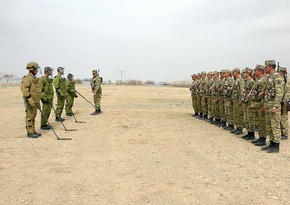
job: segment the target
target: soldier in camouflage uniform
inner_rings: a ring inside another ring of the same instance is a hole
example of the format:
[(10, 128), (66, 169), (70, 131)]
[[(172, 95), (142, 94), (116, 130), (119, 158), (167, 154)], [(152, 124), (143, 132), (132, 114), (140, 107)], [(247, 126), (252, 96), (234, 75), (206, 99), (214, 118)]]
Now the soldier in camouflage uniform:
[(198, 118), (199, 116), (199, 110), (198, 95), (198, 90), (199, 78), (199, 74), (196, 74), (195, 76), (195, 80), (193, 86), (192, 85), (193, 89), (194, 103), (194, 108), (195, 110), (194, 109), (195, 114), (194, 117)]
[(267, 81), (267, 77), (265, 74), (264, 69), (264, 65), (256, 65), (255, 69), (254, 70), (254, 74), (256, 81), (254, 85), (253, 86), (252, 91), (248, 94), (247, 98), (249, 101), (249, 106), (250, 108), (258, 117), (257, 121), (259, 138), (257, 140), (253, 140), (252, 143), (257, 146), (262, 146), (266, 145), (266, 138), (267, 134), (266, 129), (266, 125), (265, 112), (260, 111), (263, 104), (263, 98), (258, 94), (262, 92), (265, 87), (266, 81)]
[(25, 120), (27, 133), (27, 137), (32, 138), (37, 138), (41, 136), (41, 134), (37, 133), (35, 130), (35, 118), (37, 114), (37, 107), (40, 107), (39, 103), (40, 99), (40, 94), (41, 92), (39, 84), (39, 80), (36, 76), (39, 66), (36, 62), (29, 62), (26, 67), (26, 69), (30, 71), (27, 75), (22, 78), (21, 86), (20, 88), (22, 92), (24, 101), (26, 116)]
[[(250, 140), (254, 139), (255, 121), (252, 121), (250, 122), (248, 110), (248, 100), (247, 96), (250, 92), (255, 82), (252, 77), (252, 69), (251, 69), (247, 67), (243, 70), (243, 77), (245, 81), (244, 88), (244, 90), (242, 94), (243, 109), (244, 117), (244, 123), (246, 130), (247, 128), (248, 133), (242, 137), (243, 139)], [(251, 120), (256, 119), (251, 116)]]
[(64, 68), (62, 67), (58, 67), (57, 69), (58, 75), (54, 78), (53, 82), (55, 89), (57, 97), (56, 115), (56, 116), (55, 120), (58, 122), (62, 122), (66, 119), (61, 118), (61, 116), (64, 106), (66, 97), (68, 96), (66, 89), (65, 78), (62, 78), (62, 76), (64, 73)]
[(51, 111), (51, 106), (53, 101), (54, 93), (52, 82), (54, 80), (49, 77), (52, 76), (53, 69), (49, 67), (45, 67), (44, 70), (44, 76), (41, 77), (39, 81), (39, 83), (41, 91), (41, 101), (43, 105), (42, 108), (43, 115), (41, 117), (41, 124), (40, 128), (44, 130), (48, 130), (52, 128), (51, 127), (48, 123), (46, 119), (50, 119), (49, 118)]
[(220, 73), (220, 78), (221, 78), (218, 84), (217, 85), (218, 96), (219, 106), (220, 117), (221, 119), (220, 124), (216, 124), (219, 126), (223, 128), (227, 126), (226, 123), (225, 107), (224, 98), (225, 98), (223, 90), (223, 84), (225, 80), (224, 78), (224, 74), (225, 70), (221, 70)]
[(206, 72), (202, 71), (204, 72), (201, 72), (201, 81), (199, 87), (199, 92), (201, 99), (201, 104), (202, 118), (200, 118), (204, 120), (207, 119), (208, 112), (207, 107), (206, 89), (207, 81), (206, 76)]
[(265, 70), (268, 75), (267, 81), (266, 85), (265, 90), (261, 95), (264, 93), (264, 103), (263, 105), (265, 109), (265, 117), (266, 121), (267, 133), (270, 138), (270, 144), (267, 146), (260, 149), (269, 153), (275, 153), (279, 152), (280, 147), (281, 131), (281, 125), (280, 127), (281, 119), (281, 103), (283, 98), (285, 82), (283, 78), (279, 73), (275, 71), (276, 65), (275, 60), (266, 60), (265, 63)]
[(230, 132), (237, 135), (242, 134), (243, 126), (243, 112), (241, 94), (243, 92), (244, 88), (244, 79), (241, 77), (239, 68), (234, 68), (232, 72), (233, 74), (234, 79), (232, 95), (233, 105), (233, 118), (236, 129)]
[(233, 80), (231, 76), (232, 71), (228, 69), (225, 69), (224, 72), (224, 81), (222, 89), (224, 94), (225, 109), (226, 121), (228, 125), (229, 126), (223, 128), (226, 130), (234, 130), (233, 113), (233, 107), (231, 95), (232, 95)]
[(287, 82), (287, 71), (286, 67), (279, 67), (278, 70), (279, 74), (284, 78), (285, 84), (285, 91), (283, 96), (282, 105), (281, 103), (282, 108), (281, 122), (281, 140), (285, 140), (288, 139), (288, 113), (286, 109), (287, 99), (285, 96), (287, 94), (287, 90), (289, 93), (289, 90), (287, 89), (287, 85), (289, 86)]
[(215, 120), (216, 121), (210, 123), (214, 124), (219, 124), (220, 122), (220, 115), (219, 110), (218, 95), (217, 86), (219, 82), (219, 72), (215, 71), (213, 73), (213, 82), (211, 86), (210, 85), (210, 90), (212, 105), (212, 112), (211, 110), (212, 116)]
[(207, 104), (208, 112), (208, 119), (207, 121), (211, 123), (212, 121), (213, 123), (213, 111), (212, 107), (213, 107), (212, 101), (210, 88), (213, 84), (213, 82), (214, 82), (212, 78), (213, 74), (214, 73), (210, 72), (207, 75), (207, 79), (206, 90), (205, 88), (206, 92), (206, 94), (205, 92)]
[(66, 88), (68, 96), (67, 95), (66, 102), (66, 106), (65, 104), (66, 110), (66, 115), (68, 116), (72, 116), (74, 113), (73, 114), (72, 109), (74, 102), (74, 98), (76, 98), (79, 96), (76, 93), (75, 86), (75, 82), (73, 78), (73, 76), (70, 72), (67, 76), (66, 84)]
[(93, 95), (95, 107), (95, 111), (90, 115), (96, 115), (100, 113), (101, 113), (100, 103), (102, 94), (102, 90), (101, 86), (102, 82), (102, 78), (99, 75), (98, 71), (96, 70), (92, 70), (92, 73), (93, 77), (91, 81), (91, 87)]
[(194, 87), (196, 80), (195, 82), (196, 76), (197, 75), (193, 74), (191, 76), (192, 79), (192, 83), (189, 89), (191, 92), (192, 103), (193, 111), (193, 115), (194, 117), (197, 113), (196, 114), (195, 101), (195, 92), (194, 94), (195, 87)]

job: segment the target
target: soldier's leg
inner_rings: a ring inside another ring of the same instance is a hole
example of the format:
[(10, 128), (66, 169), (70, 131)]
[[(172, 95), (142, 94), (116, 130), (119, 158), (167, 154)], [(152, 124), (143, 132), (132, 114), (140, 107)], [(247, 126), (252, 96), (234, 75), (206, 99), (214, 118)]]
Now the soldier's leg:
[[(42, 111), (44, 115), (45, 116), (41, 115), (41, 124), (42, 126), (47, 125), (47, 121), (45, 120), (48, 119), (49, 119), (50, 114), (51, 110), (51, 106), (50, 103), (44, 102), (42, 107)], [(45, 118), (46, 116), (46, 119)]]
[(272, 136), (272, 140), (271, 138), (269, 139), (276, 143), (280, 143), (281, 135), (281, 128), (280, 124), (281, 120), (281, 108), (277, 107), (275, 113), (271, 113), (271, 127), (273, 135)]
[(255, 113), (255, 108), (250, 108), (249, 106), (248, 110), (247, 114), (248, 112), (248, 132), (254, 132), (255, 130), (255, 123), (256, 119), (254, 118), (256, 118)]
[(286, 111), (287, 112), (283, 112), (281, 116), (281, 132), (282, 136), (288, 136), (288, 112)]
[(244, 126), (247, 130), (248, 128), (248, 120), (247, 107), (247, 103), (243, 103), (242, 105), (243, 109), (243, 125), (244, 123), (243, 128)]
[(34, 106), (31, 108), (26, 110), (26, 116), (25, 120), (26, 124), (26, 129), (28, 134), (31, 134), (35, 132), (35, 119), (37, 112), (37, 108), (38, 107)]
[(208, 97), (207, 100), (208, 115), (208, 118), (213, 118), (212, 105), (212, 101), (211, 97)]
[(65, 106), (66, 114), (72, 113), (73, 101), (74, 103), (74, 96), (73, 98), (70, 94), (67, 98)]
[(236, 127), (237, 121), (237, 103), (238, 102), (234, 101), (233, 106), (233, 123)]
[(234, 125), (233, 114), (233, 104), (230, 100), (229, 103), (229, 109), (228, 107), (229, 111), (228, 109), (229, 114), (227, 115), (229, 115), (228, 119), (228, 123), (231, 125)]
[(261, 112), (259, 108), (257, 111), (258, 112), (259, 128), (259, 136), (263, 138), (266, 138), (267, 134), (266, 121), (265, 116), (265, 112)]
[(61, 117), (61, 115), (64, 107), (65, 99), (66, 98), (61, 97), (59, 98), (58, 99), (56, 109), (56, 117), (62, 118)]
[(94, 103), (95, 101), (95, 106), (96, 110), (100, 110), (100, 106), (101, 96), (102, 92), (98, 92), (95, 96)]

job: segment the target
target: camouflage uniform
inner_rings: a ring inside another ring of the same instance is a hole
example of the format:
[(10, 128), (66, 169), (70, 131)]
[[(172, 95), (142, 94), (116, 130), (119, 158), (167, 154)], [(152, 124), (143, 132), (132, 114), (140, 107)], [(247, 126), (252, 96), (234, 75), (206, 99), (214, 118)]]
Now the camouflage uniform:
[(283, 98), (282, 102), (281, 121), (281, 139), (286, 140), (284, 139), (288, 139), (288, 113), (286, 109), (287, 102), (289, 98), (287, 99), (286, 95), (289, 94), (290, 90), (290, 85), (288, 81), (287, 83), (287, 69), (284, 67), (279, 67), (278, 70), (279, 73), (283, 73), (284, 75), (284, 77), (282, 76), (284, 78), (285, 86)]
[[(265, 62), (266, 67), (265, 69), (269, 74), (266, 85), (264, 101), (265, 113), (267, 132), (270, 138), (270, 145), (261, 149), (264, 151), (266, 151), (269, 153), (275, 152), (279, 152), (279, 147), (281, 136), (281, 128), (280, 124), (281, 120), (281, 104), (283, 97), (284, 93), (284, 89), (285, 83), (283, 78), (279, 73), (274, 70), (275, 65), (275, 61), (271, 60)], [(272, 72), (268, 71), (271, 70)]]
[(210, 88), (213, 84), (214, 80), (213, 82), (212, 76), (212, 72), (209, 72), (208, 75), (208, 80), (206, 86), (206, 90), (205, 88), (206, 94), (205, 92), (206, 97), (208, 114), (208, 117), (212, 123), (213, 119), (213, 105), (211, 96), (211, 92)]
[[(232, 97), (233, 103), (233, 117), (234, 123), (236, 127), (236, 130), (235, 130), (231, 133), (240, 134), (242, 133), (243, 125), (243, 112), (242, 101), (242, 97), (241, 93), (243, 92), (244, 88), (244, 80), (240, 75), (234, 80), (233, 87)], [(235, 72), (236, 72), (240, 73), (240, 69), (236, 68), (232, 71)]]
[[(208, 83), (206, 78), (202, 78), (204, 79), (201, 79), (200, 87), (199, 88), (199, 92), (201, 99), (201, 107), (202, 115), (205, 117), (203, 118), (207, 118), (208, 111), (207, 104), (206, 91), (206, 87), (207, 83)], [(201, 72), (201, 75), (206, 75), (206, 73), (205, 72)]]
[[(57, 97), (56, 115), (56, 120), (58, 121), (62, 121), (63, 119), (61, 117), (62, 113), (65, 103), (66, 98), (68, 95), (66, 89), (66, 82), (65, 84), (66, 79), (64, 78), (59, 74), (54, 78), (53, 82), (55, 89)], [(61, 69), (63, 69), (62, 67)]]
[(41, 101), (43, 105), (42, 108), (43, 115), (41, 117), (41, 128), (48, 128), (49, 130), (49, 126), (46, 124), (48, 123), (46, 119), (50, 119), (49, 118), (51, 111), (51, 104), (53, 101), (54, 94), (53, 87), (52, 83), (53, 79), (51, 79), (45, 76), (42, 76), (39, 81), (41, 92)]
[(194, 85), (196, 81), (195, 80), (195, 74), (193, 74), (192, 77), (192, 83), (189, 89), (191, 91), (192, 105), (195, 115), (196, 113), (195, 102), (195, 98), (194, 89), (195, 89)]
[(92, 73), (96, 73), (96, 76), (93, 77), (91, 81), (91, 87), (94, 99), (95, 108), (95, 112), (91, 114), (96, 114), (101, 112), (100, 104), (102, 93), (101, 82), (102, 84), (102, 79), (99, 75), (97, 71), (98, 70), (93, 70)]
[[(219, 105), (218, 100), (218, 96), (219, 98), (218, 94), (219, 94), (217, 90), (217, 86), (219, 82), (219, 78), (214, 79), (212, 80), (212, 84), (209, 89), (210, 91), (211, 98), (212, 104), (212, 111), (211, 109), (212, 116), (217, 122), (220, 121)], [(219, 72), (215, 71), (214, 74)]]
[[(229, 77), (224, 78), (224, 81), (222, 89), (223, 91), (224, 101), (225, 111), (226, 121), (228, 124), (227, 130), (231, 130), (234, 129), (233, 124), (234, 124), (233, 119), (233, 106), (231, 96), (232, 92), (233, 80), (230, 75)], [(225, 73), (231, 73), (231, 70), (225, 70)]]
[(76, 94), (75, 85), (75, 81), (68, 78), (66, 81), (66, 85), (67, 95), (68, 93), (66, 100), (66, 106), (65, 104), (66, 110), (66, 115), (70, 116), (73, 115), (72, 106), (73, 108), (74, 102), (74, 98), (76, 98), (79, 96)]
[[(217, 86), (218, 93), (219, 109), (220, 114), (221, 122), (220, 126), (225, 127), (226, 127), (226, 117), (225, 113), (224, 98), (225, 98), (224, 93), (222, 89), (225, 79), (223, 77), (219, 82)], [(223, 70), (220, 72), (223, 73)]]

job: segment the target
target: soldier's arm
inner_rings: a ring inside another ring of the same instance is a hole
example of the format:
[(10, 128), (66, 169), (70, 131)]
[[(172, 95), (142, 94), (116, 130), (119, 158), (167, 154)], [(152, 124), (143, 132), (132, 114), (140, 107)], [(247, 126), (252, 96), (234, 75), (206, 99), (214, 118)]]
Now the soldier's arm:
[(21, 88), (20, 88), (23, 94), (23, 97), (27, 98), (31, 97), (30, 91), (31, 81), (26, 77), (24, 77), (21, 83)]
[(41, 95), (40, 93), (41, 98), (43, 101), (47, 101), (47, 96), (44, 90), (45, 82), (44, 84), (44, 80), (45, 79), (41, 78), (39, 80), (40, 90), (41, 88)]
[(281, 104), (284, 93), (284, 87), (285, 83), (281, 76), (278, 77), (274, 79), (275, 86), (274, 90), (275, 88), (275, 97), (273, 105), (273, 107), (277, 107)]

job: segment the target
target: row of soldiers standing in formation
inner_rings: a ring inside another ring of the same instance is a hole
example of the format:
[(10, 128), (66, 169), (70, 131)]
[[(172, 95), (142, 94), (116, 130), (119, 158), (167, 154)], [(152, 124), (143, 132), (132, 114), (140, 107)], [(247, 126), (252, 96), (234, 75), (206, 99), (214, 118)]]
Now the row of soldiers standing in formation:
[[(287, 105), (289, 105), (290, 93), (290, 84), (287, 80), (287, 68), (279, 66), (276, 72), (276, 64), (275, 60), (267, 60), (264, 65), (257, 65), (253, 70), (247, 67), (241, 72), (239, 68), (234, 68), (233, 70), (225, 69), (213, 72), (203, 72), (191, 75), (193, 82), (190, 88), (191, 92), (193, 109), (194, 109), (194, 117), (204, 120), (228, 130), (232, 133), (238, 135), (243, 134), (243, 128), (246, 128), (247, 132), (242, 138), (246, 140), (250, 140), (257, 146), (265, 146), (261, 150), (270, 153), (279, 152), (280, 146), (280, 139), (284, 140), (288, 139), (288, 112)], [(266, 147), (266, 137), (269, 136), (270, 144)], [(255, 130), (257, 130), (259, 138), (255, 140)]]
[[(37, 78), (36, 76), (38, 72), (39, 66), (36, 62), (29, 62), (25, 68), (30, 71), (27, 75), (22, 78), (21, 86), (20, 88), (22, 92), (24, 101), (26, 116), (25, 120), (27, 133), (27, 137), (32, 138), (37, 138), (41, 136), (41, 134), (36, 132), (35, 127), (35, 120), (37, 113), (37, 109), (40, 109), (42, 113), (41, 119), (41, 123), (40, 128), (44, 130), (48, 130), (52, 128), (47, 121), (48, 120), (53, 106), (54, 92), (53, 86), (54, 86), (57, 98), (57, 103), (55, 115), (55, 120), (58, 122), (62, 122), (66, 120), (61, 117), (65, 105), (65, 111), (67, 116), (74, 116), (72, 109), (74, 102), (74, 98), (78, 98), (77, 92), (75, 88), (75, 82), (71, 73), (67, 74), (67, 79), (61, 77), (64, 73), (64, 67), (58, 67), (57, 70), (58, 74), (52, 79), (53, 68), (47, 67), (44, 68), (44, 74), (41, 78)], [(100, 104), (101, 99), (102, 91), (101, 87), (102, 79), (99, 75), (97, 70), (93, 70), (92, 73), (93, 77), (91, 81), (91, 87), (93, 95), (95, 106), (95, 110), (91, 115), (96, 115), (101, 113)], [(40, 100), (42, 103), (42, 110), (40, 104)]]

